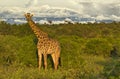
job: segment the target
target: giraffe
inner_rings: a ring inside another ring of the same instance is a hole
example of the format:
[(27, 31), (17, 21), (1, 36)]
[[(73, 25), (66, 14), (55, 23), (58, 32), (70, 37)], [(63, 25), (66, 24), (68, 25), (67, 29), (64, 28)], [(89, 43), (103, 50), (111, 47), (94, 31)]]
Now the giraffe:
[(58, 67), (60, 56), (60, 52), (61, 50), (60, 45), (58, 41), (48, 37), (48, 34), (44, 32), (39, 28), (37, 27), (35, 23), (32, 19), (32, 17), (33, 15), (29, 13), (27, 13), (24, 15), (30, 27), (36, 36), (38, 40), (37, 46), (38, 52), (38, 68), (40, 69), (41, 68), (42, 56), (44, 57), (44, 61), (45, 71), (47, 68), (47, 56), (49, 53), (52, 57), (52, 58), (54, 65), (55, 71)]

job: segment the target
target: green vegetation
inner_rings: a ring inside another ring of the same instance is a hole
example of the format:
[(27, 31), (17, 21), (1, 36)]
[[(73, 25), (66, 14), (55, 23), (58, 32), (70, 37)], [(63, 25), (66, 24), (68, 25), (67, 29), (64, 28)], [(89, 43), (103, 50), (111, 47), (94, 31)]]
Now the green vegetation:
[[(117, 57), (120, 56), (120, 23), (115, 22), (107, 24), (103, 23), (97, 24), (96, 23), (92, 24), (91, 23), (87, 24), (70, 24), (50, 25), (41, 25), (37, 24), (39, 28), (40, 28), (44, 31), (49, 34), (49, 37), (56, 39), (60, 42), (61, 46), (61, 63), (62, 65), (58, 70), (54, 71), (51, 58), (48, 54), (48, 68), (45, 72), (43, 66), (40, 71), (38, 70), (37, 65), (37, 49), (36, 47), (37, 39), (34, 34), (30, 28), (28, 24), (23, 24), (19, 25), (13, 24), (15, 25), (8, 24), (4, 22), (1, 22), (0, 25), (0, 79), (120, 79), (120, 57)], [(110, 56), (111, 49), (112, 51), (114, 46), (117, 50), (118, 55), (114, 57)]]

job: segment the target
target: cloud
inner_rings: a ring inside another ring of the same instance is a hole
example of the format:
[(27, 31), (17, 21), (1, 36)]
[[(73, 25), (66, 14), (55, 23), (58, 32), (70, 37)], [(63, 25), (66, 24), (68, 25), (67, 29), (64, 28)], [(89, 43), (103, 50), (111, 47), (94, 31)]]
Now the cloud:
[(104, 4), (100, 6), (100, 11), (103, 15), (107, 16), (108, 14), (108, 16), (113, 15), (120, 16), (120, 7), (119, 7), (115, 5), (119, 5), (120, 3), (116, 3), (114, 4), (105, 4), (107, 5)]
[(69, 0), (70, 3), (74, 5), (79, 4), (79, 0)]
[(29, 1), (26, 5), (26, 7), (29, 7), (36, 6), (38, 2), (38, 0), (29, 0)]
[(120, 16), (112, 15), (111, 18), (112, 19), (116, 21), (120, 21)]
[(102, 15), (99, 15), (97, 16), (96, 17), (97, 20), (100, 20), (111, 19)]
[(120, 20), (120, 1), (118, 0), (109, 0), (109, 3), (108, 1), (100, 0), (95, 0), (97, 1), (93, 0), (70, 0), (70, 1), (73, 6), (77, 6), (75, 8), (78, 12), (82, 14), (82, 17), (86, 16), (86, 15), (90, 17), (91, 17), (101, 20), (103, 19), (107, 19)]
[[(104, 0), (50, 0), (52, 1), (48, 0), (26, 0), (24, 3), (24, 0), (19, 0), (21, 1), (13, 0), (10, 4), (10, 2), (11, 1), (7, 0), (8, 3), (5, 2), (5, 0), (1, 0), (3, 1), (0, 4), (0, 5), (5, 4), (3, 5), (7, 4), (5, 5), (10, 5), (14, 6), (13, 5), (18, 3), (18, 2), (22, 5), (19, 7), (27, 6), (25, 7), (24, 8), (26, 13), (27, 12), (33, 12), (42, 14), (42, 11), (44, 11), (48, 10), (50, 12), (54, 11), (52, 10), (58, 8), (60, 9), (63, 8), (66, 8), (74, 11), (80, 14), (79, 16), (82, 17), (92, 17), (100, 19), (110, 19), (108, 18), (120, 20), (120, 0), (108, 0), (110, 1)], [(59, 11), (59, 10), (56, 12), (54, 12), (49, 15), (55, 14), (58, 15), (56, 14), (63, 15), (69, 15), (67, 14), (63, 14), (63, 12), (62, 12), (63, 10)], [(20, 8), (19, 10), (15, 10), (19, 12), (20, 11), (22, 10)], [(43, 13), (46, 14), (47, 14), (47, 12)], [(22, 12), (24, 12), (23, 10)], [(1, 10), (2, 12), (2, 9)]]
[(80, 11), (82, 11), (83, 14), (87, 14), (91, 16), (96, 16), (100, 15), (109, 16), (113, 15), (120, 16), (120, 3), (109, 3), (111, 4), (103, 3), (89, 2), (78, 2), (81, 7), (80, 9), (79, 7)]

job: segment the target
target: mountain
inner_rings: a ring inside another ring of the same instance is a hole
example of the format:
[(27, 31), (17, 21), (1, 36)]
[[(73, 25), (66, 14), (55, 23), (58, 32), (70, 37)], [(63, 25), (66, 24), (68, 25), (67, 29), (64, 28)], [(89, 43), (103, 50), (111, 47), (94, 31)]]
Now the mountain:
[[(24, 13), (29, 12), (34, 14), (34, 17), (33, 18), (36, 22), (41, 23), (47, 23), (48, 20), (53, 21), (53, 23), (64, 23), (65, 20), (72, 22), (79, 22), (83, 23), (90, 22), (102, 21), (102, 20), (99, 20), (99, 16), (96, 20), (96, 17), (92, 17), (88, 15), (84, 14), (80, 14), (79, 12), (69, 9), (65, 8), (60, 8), (50, 7), (46, 5), (45, 6), (37, 7), (0, 7), (0, 19), (7, 22), (12, 24), (14, 23), (21, 24), (19, 23), (24, 23), (26, 22), (24, 17)], [(104, 20), (103, 21), (108, 22), (106, 21), (111, 22), (114, 20), (108, 18), (106, 19), (102, 19)], [(102, 17), (104, 17), (103, 15)]]

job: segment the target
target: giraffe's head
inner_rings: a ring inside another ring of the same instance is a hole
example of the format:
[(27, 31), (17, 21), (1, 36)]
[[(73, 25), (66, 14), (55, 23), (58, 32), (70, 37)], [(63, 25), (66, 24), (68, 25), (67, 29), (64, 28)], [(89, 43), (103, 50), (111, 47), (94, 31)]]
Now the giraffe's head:
[(28, 20), (29, 21), (30, 19), (31, 21), (31, 19), (33, 15), (34, 14), (27, 13), (25, 14), (24, 15), (27, 21)]

